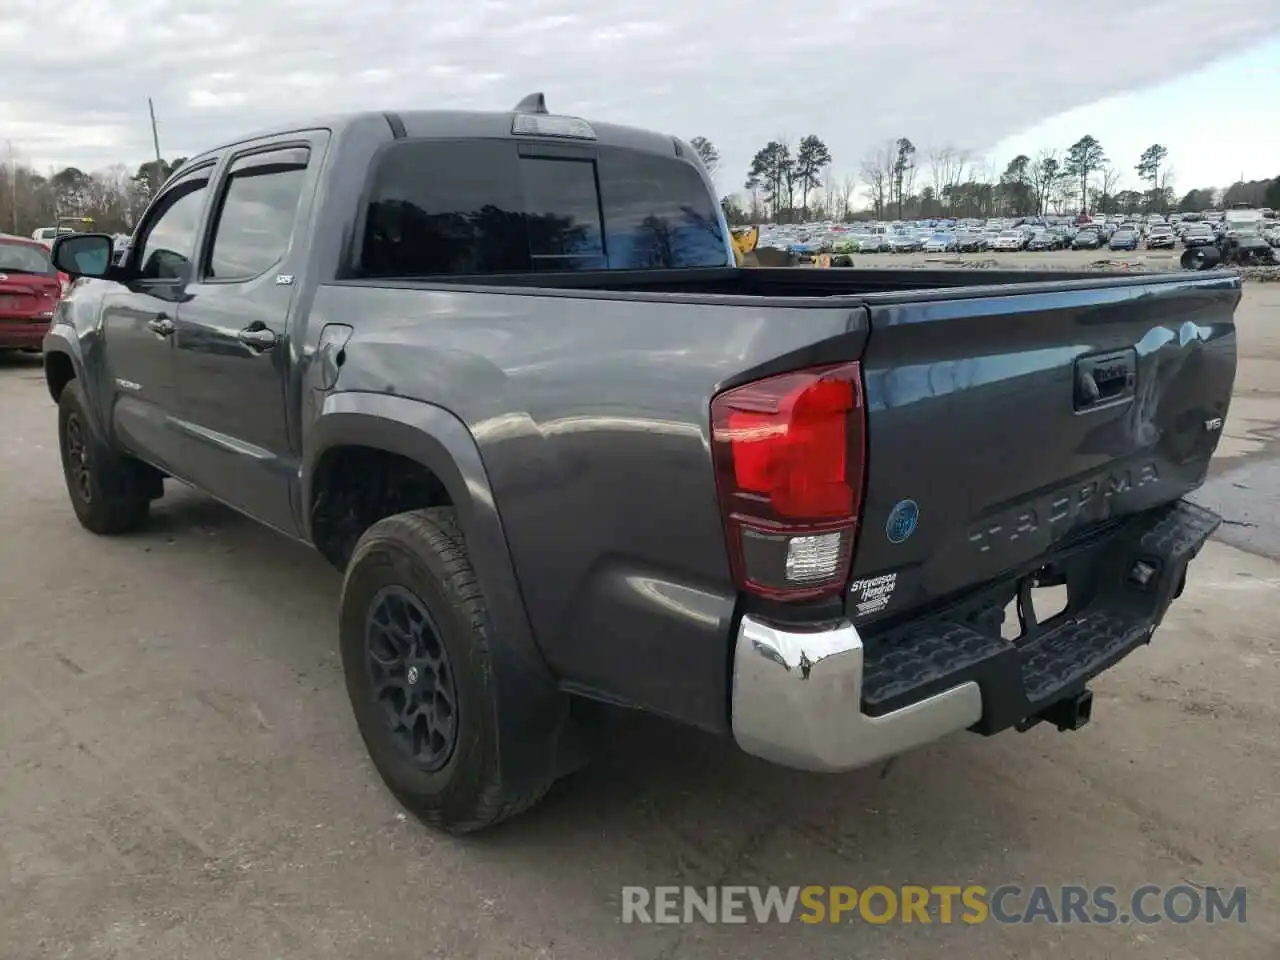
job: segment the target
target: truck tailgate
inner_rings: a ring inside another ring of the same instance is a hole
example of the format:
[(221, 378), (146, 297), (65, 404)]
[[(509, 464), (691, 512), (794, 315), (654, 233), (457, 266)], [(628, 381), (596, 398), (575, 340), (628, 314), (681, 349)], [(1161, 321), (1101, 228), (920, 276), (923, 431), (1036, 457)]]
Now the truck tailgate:
[(943, 291), (924, 295), (867, 298), (871, 332), (863, 363), (867, 403), (867, 473), (862, 524), (847, 605), (856, 623), (919, 607), (1024, 566), (1054, 546), (1111, 520), (1175, 500), (1202, 483), (1226, 418), (1237, 360), (1233, 312), (1241, 295), (1237, 277), (1192, 279), (1173, 277), (1113, 278), (1011, 288)]

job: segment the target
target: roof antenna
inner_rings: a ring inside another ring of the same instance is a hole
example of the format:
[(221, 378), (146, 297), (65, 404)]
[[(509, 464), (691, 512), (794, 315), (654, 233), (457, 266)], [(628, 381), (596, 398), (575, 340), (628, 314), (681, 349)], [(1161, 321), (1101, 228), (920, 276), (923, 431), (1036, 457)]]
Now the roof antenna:
[(544, 93), (538, 92), (530, 94), (525, 97), (515, 106), (515, 113), (523, 113), (548, 114)]

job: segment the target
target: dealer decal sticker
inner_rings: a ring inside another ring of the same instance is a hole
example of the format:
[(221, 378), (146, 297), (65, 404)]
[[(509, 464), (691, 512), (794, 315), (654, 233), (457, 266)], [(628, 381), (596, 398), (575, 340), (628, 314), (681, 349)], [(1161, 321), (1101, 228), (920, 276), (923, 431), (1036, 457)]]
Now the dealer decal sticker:
[(890, 573), (870, 578), (853, 581), (849, 589), (849, 596), (858, 617), (884, 610), (888, 605), (896, 587), (897, 573)]

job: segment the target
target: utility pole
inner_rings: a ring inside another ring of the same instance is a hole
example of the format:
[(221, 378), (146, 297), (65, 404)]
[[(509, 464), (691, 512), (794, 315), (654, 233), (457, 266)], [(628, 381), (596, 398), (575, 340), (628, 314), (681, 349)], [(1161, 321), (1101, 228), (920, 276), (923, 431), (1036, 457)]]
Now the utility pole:
[(12, 222), (14, 235), (18, 233), (17, 177), (16, 161), (11, 140), (6, 140), (10, 168), (9, 173)]
[(155, 156), (155, 170), (153, 196), (157, 193), (163, 182), (163, 173), (156, 118), (152, 98), (148, 97), (148, 104)]

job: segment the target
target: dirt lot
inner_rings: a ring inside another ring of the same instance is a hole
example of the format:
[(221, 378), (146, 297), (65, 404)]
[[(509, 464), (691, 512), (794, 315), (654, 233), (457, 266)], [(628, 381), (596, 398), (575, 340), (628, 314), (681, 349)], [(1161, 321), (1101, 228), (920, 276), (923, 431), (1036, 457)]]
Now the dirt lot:
[(1130, 263), (1130, 269), (1155, 270), (1162, 271), (1180, 269), (1178, 261), (1182, 251), (1157, 250), (1153, 251), (1140, 250), (1134, 252), (1101, 250), (1032, 251), (967, 253), (963, 254), (885, 253), (861, 255), (854, 258), (856, 267), (867, 268), (929, 266), (977, 265), (984, 262), (993, 263), (1002, 268), (1053, 269), (1090, 269), (1094, 264), (1106, 263), (1118, 268)]
[[(96, 539), (79, 529), (66, 502), (55, 446), (55, 416), (35, 360), (0, 360), (0, 570), (0, 864), (0, 958), (150, 958), (560, 957), (683, 960), (714, 957), (859, 958), (1275, 959), (1280, 935), (1280, 644), (1274, 627), (1280, 579), (1275, 536), (1246, 515), (1275, 517), (1280, 405), (1280, 285), (1250, 284), (1240, 316), (1241, 376), (1212, 493), (1248, 550), (1213, 541), (1194, 565), (1187, 592), (1154, 640), (1098, 682), (1094, 724), (1072, 735), (1039, 729), (985, 740), (963, 734), (879, 769), (828, 778), (784, 772), (741, 755), (728, 745), (636, 717), (622, 720), (609, 757), (561, 786), (535, 812), (476, 840), (446, 839), (403, 817), (368, 765), (346, 703), (332, 635), (339, 578), (316, 557), (191, 492), (171, 492), (148, 533), (124, 539)], [(621, 885), (714, 884), (1111, 884), (1127, 892), (1144, 883), (1249, 886), (1247, 924), (953, 926), (629, 926), (619, 923)]]

